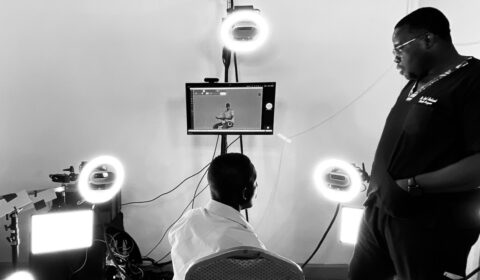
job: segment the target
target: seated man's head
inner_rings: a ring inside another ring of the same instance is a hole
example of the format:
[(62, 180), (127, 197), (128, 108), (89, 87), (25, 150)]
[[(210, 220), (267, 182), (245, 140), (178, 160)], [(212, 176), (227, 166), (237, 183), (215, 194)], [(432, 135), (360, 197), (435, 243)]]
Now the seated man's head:
[(212, 199), (230, 206), (238, 210), (249, 208), (252, 206), (252, 199), (255, 195), (256, 183), (256, 169), (247, 156), (239, 153), (229, 153), (218, 156), (211, 162), (207, 177), (210, 187)]

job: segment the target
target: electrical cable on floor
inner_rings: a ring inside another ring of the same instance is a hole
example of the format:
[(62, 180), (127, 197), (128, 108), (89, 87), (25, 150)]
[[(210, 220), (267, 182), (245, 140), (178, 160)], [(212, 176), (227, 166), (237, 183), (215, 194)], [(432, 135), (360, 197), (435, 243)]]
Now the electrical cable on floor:
[(321, 239), (317, 246), (313, 252), (310, 256), (303, 264), (301, 267), (303, 269), (313, 257), (317, 252), (321, 246), (330, 230), (338, 214), (340, 207), (340, 203), (338, 203), (333, 217), (327, 229)]

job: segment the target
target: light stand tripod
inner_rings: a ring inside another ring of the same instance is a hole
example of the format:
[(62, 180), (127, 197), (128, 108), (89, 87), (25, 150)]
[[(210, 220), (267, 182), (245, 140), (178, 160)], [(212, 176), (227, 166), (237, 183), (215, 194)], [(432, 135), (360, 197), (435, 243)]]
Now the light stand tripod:
[(19, 211), (15, 208), (14, 207), (15, 210), (9, 214), (6, 215), (6, 219), (8, 220), (10, 216), (10, 221), (11, 221), (9, 226), (5, 225), (5, 229), (6, 231), (10, 230), (11, 231), (10, 236), (6, 238), (8, 242), (9, 242), (11, 246), (12, 264), (14, 270), (18, 269), (17, 268), (19, 252), (20, 236), (19, 238), (18, 216)]
[(27, 192), (25, 191), (21, 191), (17, 193), (11, 193), (6, 195), (0, 196), (0, 216), (6, 215), (6, 221), (10, 220), (10, 225), (4, 225), (6, 232), (10, 231), (10, 236), (6, 237), (11, 246), (12, 262), (12, 266), (15, 271), (17, 269), (19, 253), (20, 236), (19, 231), (19, 222), (18, 224), (19, 217), (18, 215), (20, 211), (31, 204), (32, 202)]
[[(222, 54), (222, 59), (224, 66), (224, 82), (228, 84), (229, 76), (229, 70), (232, 54), (231, 50), (225, 47), (223, 47)], [(221, 154), (223, 154), (227, 153), (228, 146), (227, 145), (227, 134), (221, 134)], [(238, 82), (238, 73), (237, 69), (236, 56), (234, 52), (234, 64), (236, 76), (236, 82)], [(233, 0), (231, 0), (230, 2), (230, 6), (231, 7), (227, 8), (227, 13), (230, 13), (234, 8), (233, 4)], [(240, 140), (242, 144), (242, 136), (241, 134), (240, 135), (239, 134)], [(243, 154), (243, 147), (241, 147), (242, 151)]]
[[(232, 53), (230, 50), (225, 47), (224, 46), (222, 53), (222, 59), (224, 64), (225, 72), (225, 81), (227, 84), (228, 80), (229, 74), (229, 69)], [(228, 149), (227, 142), (227, 134), (222, 134), (221, 137), (221, 154), (226, 154)], [(235, 70), (236, 82), (238, 82), (238, 75), (237, 64), (236, 55), (237, 54), (233, 53), (234, 59), (234, 64)], [(241, 153), (243, 154), (243, 141), (242, 134), (239, 135)], [(247, 208), (246, 210), (245, 208), (245, 216), (247, 221), (249, 221), (248, 212)], [(230, 9), (233, 9), (233, 0), (232, 0), (230, 5), (232, 5)]]

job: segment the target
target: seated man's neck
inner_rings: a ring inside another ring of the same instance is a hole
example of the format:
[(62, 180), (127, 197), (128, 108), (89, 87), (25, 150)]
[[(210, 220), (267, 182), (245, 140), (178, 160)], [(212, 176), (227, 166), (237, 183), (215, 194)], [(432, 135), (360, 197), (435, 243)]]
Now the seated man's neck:
[(219, 199), (212, 198), (212, 200), (214, 200), (220, 203), (227, 205), (231, 207), (239, 212), (240, 212), (241, 208), (241, 206), (237, 203), (233, 202), (223, 201)]

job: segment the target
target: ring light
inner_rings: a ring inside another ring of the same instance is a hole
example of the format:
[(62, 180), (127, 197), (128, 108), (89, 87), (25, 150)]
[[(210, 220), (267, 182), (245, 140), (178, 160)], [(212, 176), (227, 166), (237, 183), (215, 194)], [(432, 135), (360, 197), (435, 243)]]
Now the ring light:
[(234, 12), (225, 19), (222, 24), (220, 33), (222, 41), (227, 48), (234, 52), (247, 52), (255, 50), (266, 41), (268, 33), (268, 26), (264, 18), (259, 15), (255, 10), (243, 10)]
[(338, 202), (349, 202), (360, 192), (361, 186), (361, 176), (355, 167), (348, 163), (340, 160), (330, 159), (322, 162), (315, 168), (314, 175), (314, 181), (317, 188), (322, 195), (331, 200)]
[[(113, 198), (117, 194), (124, 182), (125, 174), (123, 166), (119, 160), (111, 156), (101, 156), (89, 161), (82, 169), (78, 181), (78, 190), (82, 197), (88, 202), (93, 204), (106, 202)], [(90, 182), (92, 178), (92, 173), (112, 174), (114, 178), (112, 185), (107, 189), (101, 190), (95, 190), (91, 188), (92, 183)], [(104, 166), (109, 166), (114, 169), (109, 172), (98, 172), (98, 169)]]

